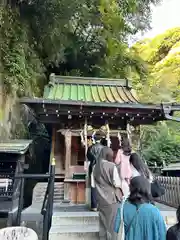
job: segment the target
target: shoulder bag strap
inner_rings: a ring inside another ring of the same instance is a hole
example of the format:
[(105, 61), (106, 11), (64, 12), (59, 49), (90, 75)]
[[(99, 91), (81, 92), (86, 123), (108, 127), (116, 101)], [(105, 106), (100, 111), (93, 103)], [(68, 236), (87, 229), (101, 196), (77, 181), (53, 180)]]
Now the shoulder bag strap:
[(128, 233), (135, 218), (139, 212), (139, 211), (141, 207), (141, 206), (138, 208), (137, 208), (136, 212), (133, 217), (129, 225), (128, 226), (127, 230), (126, 231), (126, 235)]
[(126, 198), (124, 197), (122, 198), (121, 211), (121, 221), (123, 221), (123, 217), (124, 209), (124, 204), (126, 200)]

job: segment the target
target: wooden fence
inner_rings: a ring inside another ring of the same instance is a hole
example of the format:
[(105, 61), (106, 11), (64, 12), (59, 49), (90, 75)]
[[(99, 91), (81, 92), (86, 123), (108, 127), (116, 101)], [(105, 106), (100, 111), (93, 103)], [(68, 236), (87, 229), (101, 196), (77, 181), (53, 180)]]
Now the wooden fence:
[(156, 176), (155, 178), (157, 179), (162, 186), (164, 186), (165, 190), (165, 194), (156, 201), (158, 201), (166, 205), (168, 205), (177, 208), (180, 204), (180, 177), (172, 177)]
[(150, 166), (148, 167), (153, 174), (154, 175), (161, 175), (162, 171), (162, 168), (164, 167), (154, 167)]

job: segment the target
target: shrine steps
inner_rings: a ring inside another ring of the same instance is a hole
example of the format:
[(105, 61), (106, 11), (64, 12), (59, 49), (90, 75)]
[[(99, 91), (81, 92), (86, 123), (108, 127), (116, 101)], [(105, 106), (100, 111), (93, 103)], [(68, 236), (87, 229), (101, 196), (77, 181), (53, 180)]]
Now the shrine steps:
[(66, 240), (93, 240), (91, 239), (97, 240), (99, 239), (98, 234), (96, 230), (97, 229), (92, 229), (92, 227), (80, 228), (74, 227), (68, 226), (70, 227), (61, 227), (60, 230), (57, 226), (57, 228), (52, 228), (50, 231), (49, 236), (49, 240), (57, 240), (61, 239)]
[[(22, 211), (21, 218), (21, 224), (28, 227), (33, 229), (34, 230), (35, 230), (39, 237), (39, 239), (42, 239), (42, 232), (43, 218), (41, 214), (41, 210), (45, 194), (47, 186), (47, 183), (45, 182), (41, 182), (43, 183), (37, 183), (33, 191), (32, 205)], [(64, 183), (62, 182), (55, 182), (54, 197), (54, 205), (59, 204), (64, 198)]]
[[(45, 182), (41, 182), (43, 183), (37, 183), (35, 187), (34, 186), (33, 195), (32, 205), (35, 204), (42, 203), (44, 199), (45, 194), (47, 186), (47, 183)], [(54, 189), (54, 203), (58, 203), (64, 199), (64, 182), (55, 182)]]
[[(37, 183), (35, 187), (34, 188), (33, 192), (32, 205), (22, 211), (22, 215), (21, 217), (22, 221), (40, 221), (42, 217), (41, 212), (41, 210), (45, 194), (47, 186), (47, 183), (43, 182), (41, 183)], [(54, 204), (59, 203), (64, 200), (64, 183), (58, 182), (56, 183), (55, 181), (54, 198)]]
[[(99, 225), (98, 212), (91, 212), (86, 205), (77, 205), (70, 203), (66, 203), (63, 201), (64, 197), (64, 184), (58, 181), (55, 185), (55, 192), (52, 222), (52, 225), (49, 234), (49, 240), (57, 240), (61, 239), (66, 240), (83, 240), (98, 239)], [(40, 240), (42, 240), (42, 233), (43, 221), (41, 213), (40, 213), (46, 189), (48, 183), (38, 183), (35, 187), (33, 192), (33, 196), (32, 205), (26, 209), (22, 213), (22, 224), (35, 230), (38, 235)], [(160, 210), (168, 226), (175, 224), (170, 221), (167, 222), (167, 217), (171, 220), (176, 218), (176, 209), (165, 206), (161, 204), (155, 203)]]
[(49, 240), (57, 240), (61, 239), (66, 240), (66, 239), (71, 240), (75, 240), (77, 239), (82, 240), (99, 239), (99, 217), (97, 212), (90, 212), (86, 205), (67, 205), (67, 207), (55, 207), (52, 219), (52, 226), (49, 233)]

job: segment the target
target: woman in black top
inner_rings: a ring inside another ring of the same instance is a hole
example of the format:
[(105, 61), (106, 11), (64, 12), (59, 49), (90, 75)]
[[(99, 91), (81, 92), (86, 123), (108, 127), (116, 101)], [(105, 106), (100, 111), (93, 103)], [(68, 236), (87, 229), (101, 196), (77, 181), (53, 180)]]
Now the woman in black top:
[(177, 224), (173, 226), (168, 229), (167, 234), (166, 240), (180, 240), (180, 206), (179, 206), (176, 213), (177, 217), (178, 224), (177, 222)]

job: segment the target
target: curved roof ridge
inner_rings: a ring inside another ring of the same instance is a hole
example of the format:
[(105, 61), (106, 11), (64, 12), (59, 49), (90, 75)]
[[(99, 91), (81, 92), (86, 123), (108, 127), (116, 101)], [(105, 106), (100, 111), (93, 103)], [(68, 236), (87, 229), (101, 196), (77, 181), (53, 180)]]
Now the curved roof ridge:
[(119, 86), (130, 88), (132, 88), (132, 81), (127, 79), (120, 79), (106, 78), (88, 77), (70, 76), (64, 76), (52, 74), (50, 76), (50, 80), (49, 84), (51, 85), (56, 84), (64, 84), (62, 83), (69, 84), (77, 84), (81, 85), (82, 84), (89, 85), (89, 84), (91, 85), (116, 86), (114, 85)]

